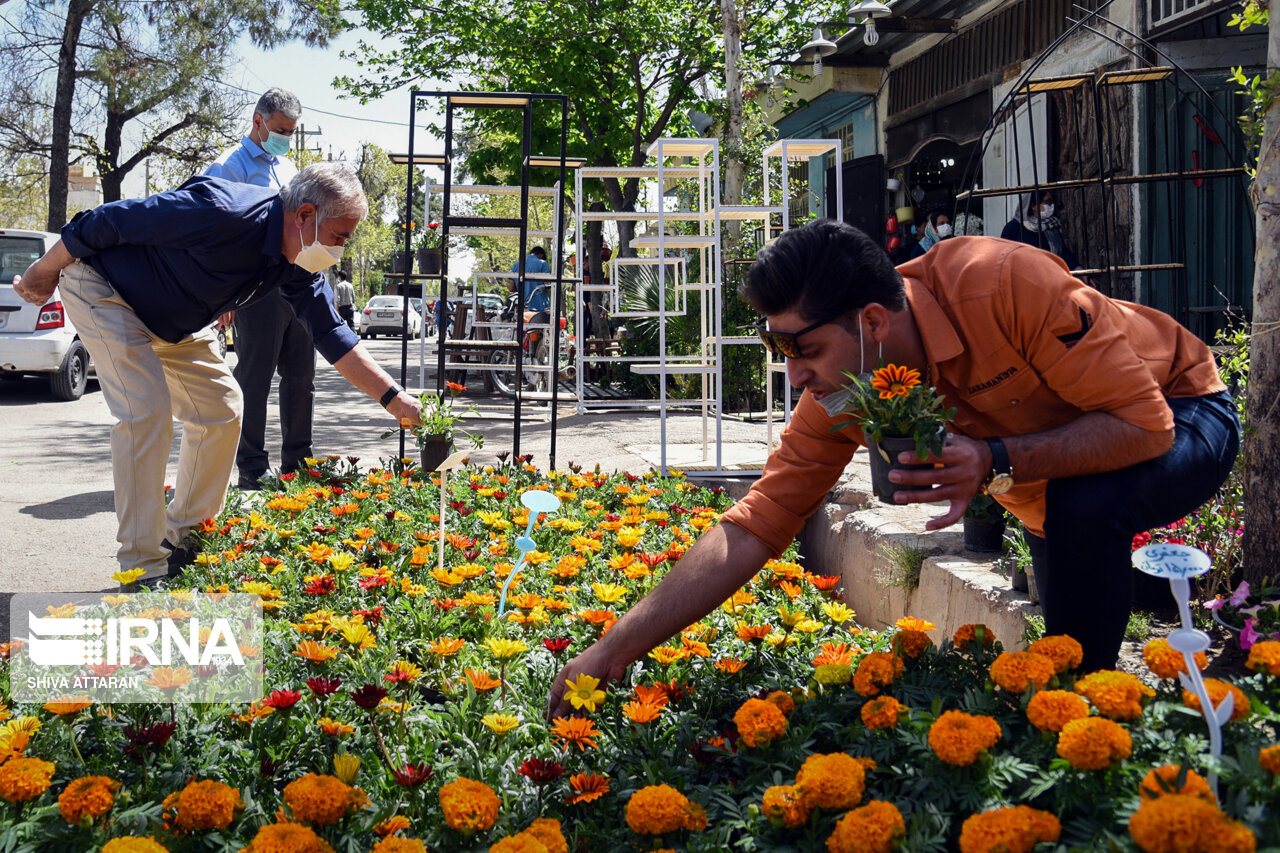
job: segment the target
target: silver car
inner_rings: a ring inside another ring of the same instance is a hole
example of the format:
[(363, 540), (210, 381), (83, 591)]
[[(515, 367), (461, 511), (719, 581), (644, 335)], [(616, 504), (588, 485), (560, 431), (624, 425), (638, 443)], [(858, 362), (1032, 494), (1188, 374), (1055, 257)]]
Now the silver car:
[(11, 380), (27, 375), (47, 375), (53, 397), (67, 401), (79, 399), (84, 393), (92, 367), (89, 354), (65, 311), (57, 288), (43, 307), (25, 303), (15, 292), (12, 285), (14, 276), (23, 274), (31, 263), (40, 257), (58, 241), (60, 235), (37, 231), (2, 229), (0, 233), (0, 378)]

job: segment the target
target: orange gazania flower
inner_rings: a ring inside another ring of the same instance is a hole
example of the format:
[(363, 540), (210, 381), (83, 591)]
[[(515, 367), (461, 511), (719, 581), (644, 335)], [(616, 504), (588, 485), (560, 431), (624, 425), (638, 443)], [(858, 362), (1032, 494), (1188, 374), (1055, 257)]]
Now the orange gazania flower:
[(889, 364), (872, 372), (871, 387), (878, 392), (880, 399), (890, 399), (908, 394), (912, 388), (920, 384), (920, 374), (917, 370), (903, 366)]
[(661, 707), (666, 705), (670, 700), (669, 693), (660, 685), (651, 686), (643, 685), (635, 685), (633, 689), (633, 694), (638, 702), (655, 705)]
[(327, 717), (321, 717), (318, 722), (323, 732), (327, 735), (340, 737), (353, 733), (355, 729), (354, 725), (340, 721), (336, 721)]
[(192, 677), (191, 671), (186, 666), (177, 668), (161, 667), (154, 669), (151, 678), (147, 683), (162, 690), (174, 690), (188, 683)]
[(571, 805), (592, 802), (610, 791), (610, 786), (608, 777), (601, 774), (587, 773), (580, 773), (570, 776), (570, 784), (574, 792), (566, 798), (566, 802)]
[(74, 714), (88, 707), (93, 703), (86, 698), (80, 697), (46, 703), (41, 707), (45, 710), (58, 716)]
[(443, 637), (428, 645), (428, 650), (442, 657), (446, 657), (451, 656), (461, 650), (466, 644), (465, 639)]
[(566, 751), (571, 745), (576, 745), (581, 751), (585, 751), (588, 747), (598, 748), (598, 743), (592, 739), (598, 737), (600, 733), (596, 728), (592, 720), (578, 717), (559, 717), (552, 724), (552, 735), (563, 742)]
[(735, 674), (743, 669), (746, 665), (746, 661), (738, 658), (730, 657), (721, 657), (715, 664), (715, 668), (729, 674)]
[(648, 703), (631, 701), (624, 704), (623, 709), (623, 715), (637, 724), (646, 724), (652, 722), (660, 717), (662, 712), (662, 707)]
[(466, 679), (476, 691), (485, 691), (495, 689), (501, 685), (501, 681), (494, 679), (486, 672), (482, 670), (466, 669), (464, 671)]
[(739, 622), (735, 628), (738, 638), (744, 642), (762, 642), (772, 631), (773, 629), (771, 624), (751, 625)]

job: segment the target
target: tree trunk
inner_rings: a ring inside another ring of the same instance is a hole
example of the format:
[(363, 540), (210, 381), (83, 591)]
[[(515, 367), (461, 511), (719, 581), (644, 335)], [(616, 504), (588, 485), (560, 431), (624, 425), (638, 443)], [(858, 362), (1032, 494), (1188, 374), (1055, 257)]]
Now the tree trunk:
[[(725, 76), (727, 119), (724, 135), (726, 146), (723, 159), (724, 181), (722, 204), (737, 205), (741, 203), (744, 172), (741, 156), (743, 143), (744, 101), (740, 68), (741, 52), (741, 26), (735, 0), (721, 0), (721, 5), (725, 59)], [(728, 227), (736, 233), (736, 222), (731, 222)]]
[[(1280, 319), (1280, 103), (1274, 103), (1266, 113), (1254, 189), (1257, 202), (1255, 272), (1247, 420), (1249, 428), (1245, 444), (1245, 486), (1243, 564), (1245, 579), (1256, 585), (1266, 576), (1277, 577), (1280, 573), (1280, 498), (1280, 337), (1274, 330)], [(1268, 39), (1268, 69), (1280, 68), (1280, 22), (1272, 22)]]
[(49, 198), (46, 231), (59, 232), (66, 223), (67, 215), (69, 152), (73, 102), (76, 80), (76, 55), (83, 23), (94, 4), (94, 0), (70, 0), (65, 21), (63, 36), (59, 51), (58, 69), (52, 118), (49, 172)]

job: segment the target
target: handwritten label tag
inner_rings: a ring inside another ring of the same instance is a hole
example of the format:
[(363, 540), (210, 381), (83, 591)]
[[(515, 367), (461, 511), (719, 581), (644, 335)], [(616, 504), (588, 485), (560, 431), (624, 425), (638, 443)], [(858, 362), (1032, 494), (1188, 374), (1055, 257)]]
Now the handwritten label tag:
[(1132, 564), (1139, 570), (1150, 575), (1171, 579), (1185, 579), (1202, 575), (1211, 569), (1211, 561), (1208, 555), (1200, 550), (1186, 545), (1155, 543), (1136, 550), (1132, 555)]
[(436, 467), (435, 471), (438, 472), (453, 470), (461, 466), (469, 457), (471, 452), (467, 450), (463, 450), (454, 452), (444, 460)]

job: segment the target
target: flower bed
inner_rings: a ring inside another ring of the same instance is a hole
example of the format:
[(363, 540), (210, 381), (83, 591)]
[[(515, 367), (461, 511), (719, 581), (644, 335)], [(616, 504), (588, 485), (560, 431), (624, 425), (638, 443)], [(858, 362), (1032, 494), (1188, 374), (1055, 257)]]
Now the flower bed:
[[(1151, 647), (1154, 689), (1118, 672), (1073, 677), (1079, 647), (1068, 638), (1044, 638), (1030, 652), (1005, 654), (987, 631), (970, 626), (935, 646), (930, 624), (909, 619), (883, 632), (858, 626), (827, 578), (807, 574), (792, 558), (774, 561), (730, 601), (634, 666), (623, 685), (576, 679), (569, 690), (579, 715), (546, 722), (546, 693), (561, 665), (601, 636), (719, 516), (728, 499), (683, 479), (578, 473), (540, 475), (530, 465), (464, 471), (450, 478), (445, 543), (436, 542), (439, 487), (408, 464), (361, 474), (352, 461), (325, 460), (253, 509), (237, 504), (203, 528), (205, 551), (181, 584), (194, 590), (254, 592), (263, 598), (268, 624), (262, 652), (269, 696), (253, 706), (14, 706), (0, 712), (0, 849), (209, 850), (603, 850), (673, 848), (692, 850), (1027, 850), (1048, 841), (1081, 849), (1246, 850), (1280, 844), (1279, 653), (1259, 642), (1254, 675), (1216, 694), (1239, 688), (1237, 719), (1226, 726), (1224, 759), (1209, 767), (1205, 721), (1185, 707), (1169, 650)], [(530, 486), (556, 492), (562, 509), (535, 527), (536, 548), (508, 594), (508, 613), (497, 619), (497, 600), (528, 518), (517, 497)], [(1222, 796), (1215, 801), (1204, 779), (1215, 768)]]

